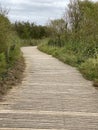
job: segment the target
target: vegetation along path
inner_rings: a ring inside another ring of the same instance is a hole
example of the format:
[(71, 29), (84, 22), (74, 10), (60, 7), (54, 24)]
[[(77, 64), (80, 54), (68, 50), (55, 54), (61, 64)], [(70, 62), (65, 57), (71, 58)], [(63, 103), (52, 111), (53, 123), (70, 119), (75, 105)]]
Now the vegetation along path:
[(91, 82), (84, 79), (80, 73), (74, 68), (64, 64), (51, 56), (38, 51), (36, 47), (23, 47), (22, 50), (24, 54), (24, 56), (26, 60), (26, 69), (24, 73), (24, 78), (21, 85), (16, 87), (9, 92), (4, 98), (2, 102), (0, 102), (0, 130), (46, 130), (98, 130), (98, 90), (97, 90), (93, 87)]

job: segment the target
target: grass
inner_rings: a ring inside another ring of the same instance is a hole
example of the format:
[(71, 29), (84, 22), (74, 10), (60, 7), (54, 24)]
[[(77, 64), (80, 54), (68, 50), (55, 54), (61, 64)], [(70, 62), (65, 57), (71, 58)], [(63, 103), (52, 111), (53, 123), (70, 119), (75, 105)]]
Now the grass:
[(55, 57), (59, 59), (61, 61), (70, 65), (78, 68), (85, 78), (90, 80), (94, 81), (94, 86), (98, 86), (98, 57), (93, 57), (89, 55), (88, 54), (87, 56), (88, 52), (86, 52), (86, 50), (88, 48), (84, 47), (87, 48), (85, 49), (83, 49), (82, 43), (79, 47), (77, 46), (76, 45), (77, 51), (75, 48), (75, 44), (73, 48), (72, 44), (70, 44), (66, 43), (65, 46), (61, 47), (50, 45), (48, 44), (49, 40), (50, 39), (45, 39), (45, 41), (44, 39), (38, 47), (38, 49), (48, 54), (50, 54)]
[[(14, 41), (15, 45), (14, 44), (11, 44), (8, 56), (6, 56), (6, 53), (2, 52), (4, 53), (0, 53), (0, 98), (1, 96), (1, 95), (6, 94), (9, 89), (13, 86), (14, 86), (22, 80), (22, 74), (24, 70), (25, 65), (23, 57), (22, 58), (22, 53), (20, 49), (20, 40), (17, 40), (16, 36)], [(10, 40), (10, 44), (11, 42), (13, 43), (13, 39), (15, 38), (11, 39)], [(15, 42), (16, 40), (16, 44)]]
[(53, 56), (57, 58), (61, 61), (68, 64), (73, 66), (77, 66), (77, 58), (74, 54), (70, 52), (66, 52), (66, 50), (63, 46), (62, 48), (55, 46), (49, 46), (48, 44), (48, 40), (50, 39), (45, 39), (45, 41), (44, 39), (38, 47), (38, 49), (44, 52)]
[(8, 68), (6, 72), (2, 73), (2, 75), (0, 79), (0, 97), (8, 92), (8, 90), (12, 88), (12, 86), (14, 86), (21, 82), (22, 79), (25, 66), (24, 60), (22, 56), (21, 57), (17, 59), (12, 67)]
[(5, 54), (3, 53), (1, 53), (0, 56), (0, 73), (2, 73), (6, 71), (6, 66), (7, 66)]
[(21, 46), (36, 46), (40, 43), (40, 39), (22, 39), (20, 40)]

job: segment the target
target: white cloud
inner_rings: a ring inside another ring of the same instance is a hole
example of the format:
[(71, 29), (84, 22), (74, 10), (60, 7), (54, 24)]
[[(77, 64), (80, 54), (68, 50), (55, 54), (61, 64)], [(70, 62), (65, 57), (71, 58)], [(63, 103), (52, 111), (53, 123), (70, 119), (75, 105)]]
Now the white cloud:
[(22, 20), (26, 21), (29, 20), (31, 22), (35, 22), (39, 24), (43, 24), (46, 23), (47, 20), (51, 18), (53, 19), (54, 18), (60, 18), (63, 13), (65, 9), (65, 7), (69, 0), (0, 0), (1, 5), (6, 8), (10, 9), (9, 16), (9, 17), (12, 22), (17, 20), (24, 21)]
[[(1, 5), (6, 8), (10, 9), (9, 15), (8, 15), (11, 21), (13, 22), (17, 20), (17, 21), (21, 20), (19, 21), (26, 21), (35, 22), (39, 24), (43, 24), (47, 22), (47, 20), (53, 18), (51, 19), (60, 18), (65, 10), (66, 5), (68, 4), (69, 0), (0, 0)], [(98, 0), (94, 0), (96, 1)]]

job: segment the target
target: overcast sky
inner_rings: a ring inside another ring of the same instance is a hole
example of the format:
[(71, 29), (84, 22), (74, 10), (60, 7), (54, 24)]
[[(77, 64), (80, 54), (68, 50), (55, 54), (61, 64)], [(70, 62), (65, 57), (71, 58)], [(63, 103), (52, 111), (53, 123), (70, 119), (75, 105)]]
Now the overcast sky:
[[(0, 2), (1, 6), (6, 8), (10, 10), (8, 15), (11, 21), (13, 22), (17, 20), (18, 21), (25, 21), (36, 22), (34, 23), (39, 24), (43, 25), (50, 19), (60, 18), (63, 15), (65, 8), (69, 2), (69, 0), (0, 0)], [(98, 0), (92, 0), (94, 1), (98, 1)]]

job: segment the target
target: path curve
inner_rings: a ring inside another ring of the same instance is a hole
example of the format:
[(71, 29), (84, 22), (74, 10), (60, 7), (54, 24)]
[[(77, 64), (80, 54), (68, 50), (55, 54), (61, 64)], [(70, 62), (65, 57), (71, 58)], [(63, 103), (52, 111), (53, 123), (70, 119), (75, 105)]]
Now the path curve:
[(16, 87), (13, 88), (4, 98), (2, 102), (0, 102), (0, 130), (54, 130), (98, 130), (98, 90), (97, 90), (92, 86), (92, 82), (85, 80), (79, 72), (73, 67), (66, 65), (49, 55), (45, 54), (41, 52), (35, 47), (23, 47), (22, 49), (24, 56), (26, 60), (26, 69), (24, 73), (24, 78), (21, 84)]

